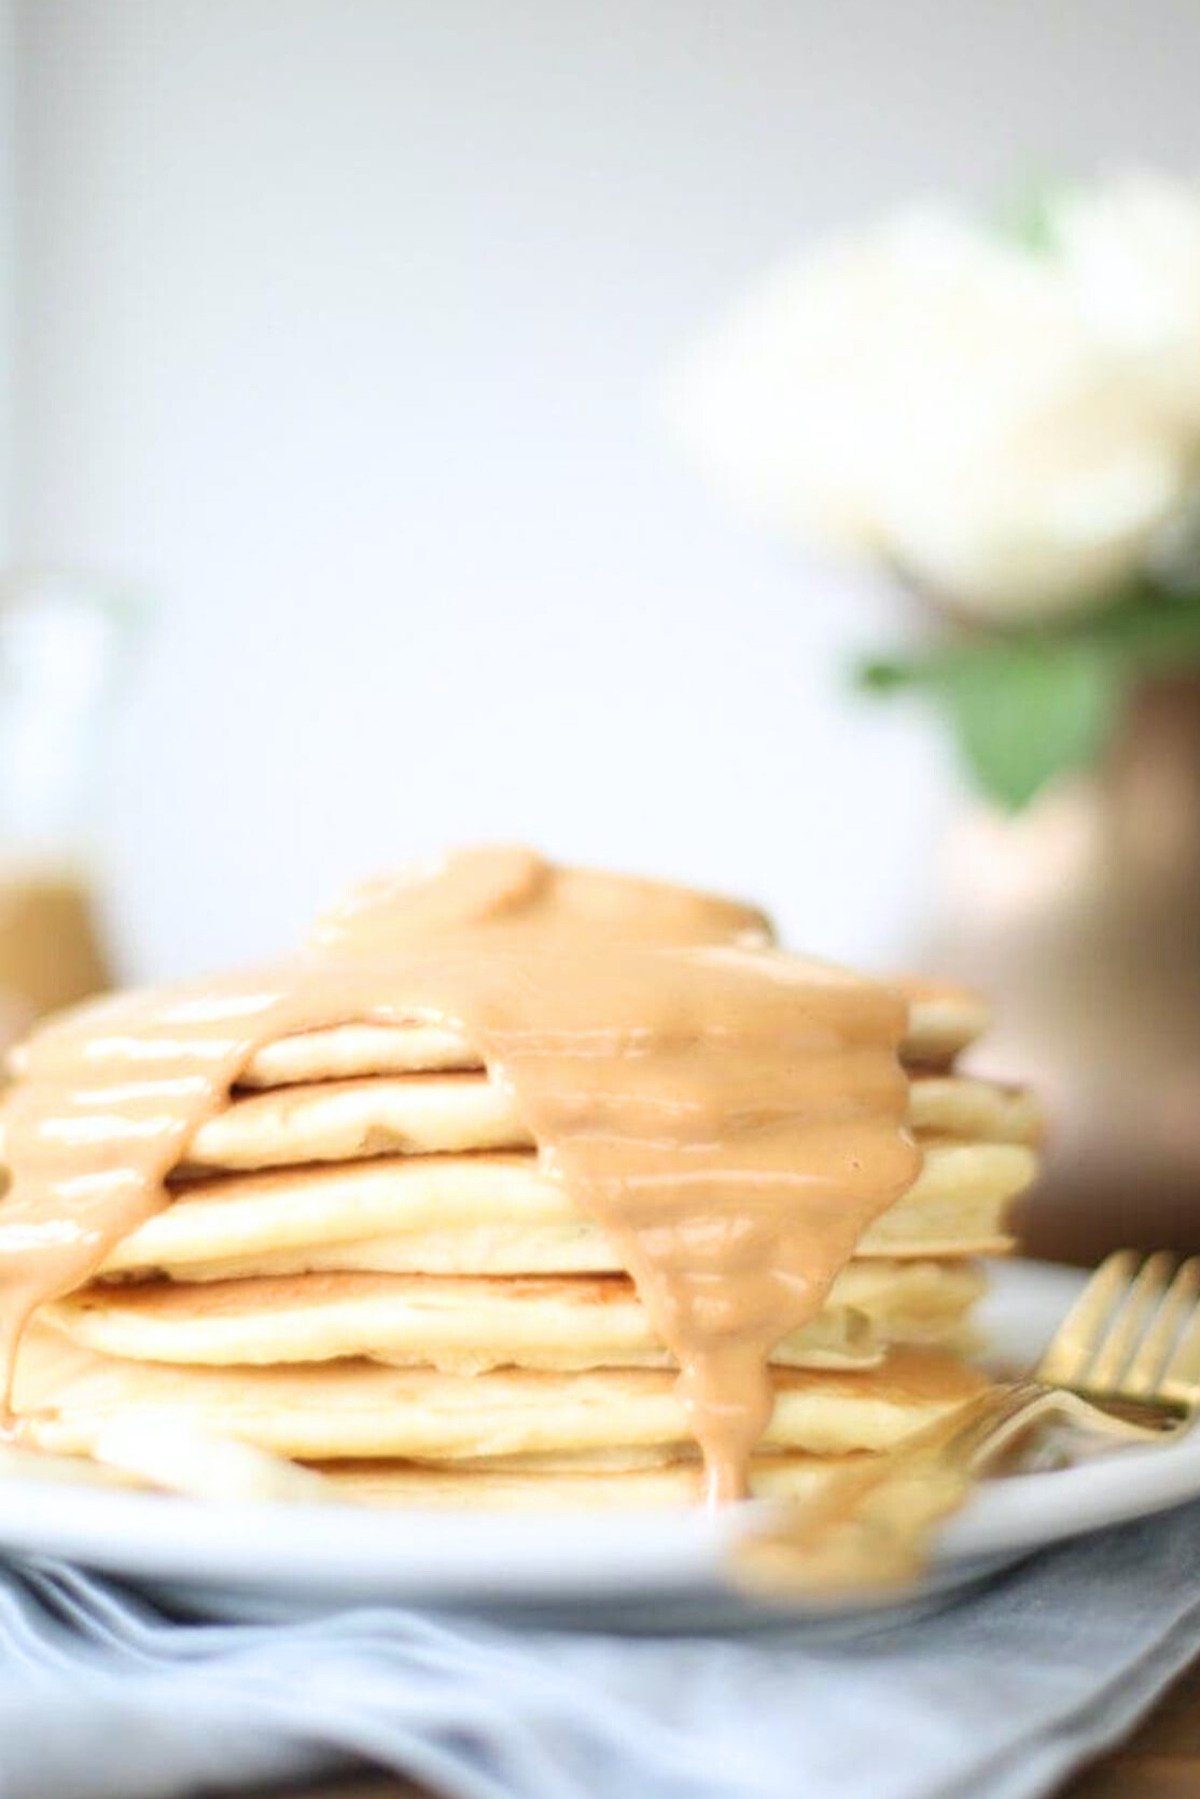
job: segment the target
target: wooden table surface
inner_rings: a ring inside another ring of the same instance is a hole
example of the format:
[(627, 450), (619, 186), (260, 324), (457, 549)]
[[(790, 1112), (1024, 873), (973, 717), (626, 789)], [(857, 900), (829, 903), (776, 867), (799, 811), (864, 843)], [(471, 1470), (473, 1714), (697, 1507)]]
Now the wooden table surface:
[[(1119, 1749), (1078, 1774), (1060, 1790), (1059, 1799), (1200, 1799), (1200, 1665), (1198, 1661), (1176, 1684), (1138, 1731)], [(438, 1799), (432, 1794), (407, 1782), (366, 1772), (331, 1782), (256, 1794), (253, 1799)]]

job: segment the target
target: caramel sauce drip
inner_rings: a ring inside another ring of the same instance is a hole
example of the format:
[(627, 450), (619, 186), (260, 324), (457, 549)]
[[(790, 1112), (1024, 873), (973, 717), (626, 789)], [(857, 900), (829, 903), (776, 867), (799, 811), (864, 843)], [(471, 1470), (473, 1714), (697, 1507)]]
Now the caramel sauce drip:
[(680, 1388), (716, 1501), (744, 1494), (748, 1460), (771, 1415), (770, 1351), (815, 1314), (866, 1227), (915, 1180), (920, 1156), (904, 1128), (907, 1083), (898, 1059), (906, 1006), (883, 986), (779, 951), (763, 915), (733, 902), (633, 878), (555, 868), (524, 848), (462, 851), (430, 870), (365, 887), (324, 921), (295, 958), (254, 974), (95, 1002), (44, 1025), (17, 1054), (17, 1079), (0, 1112), (11, 1189), (0, 1208), (0, 1353), (7, 1382), (24, 1328), (36, 1307), (89, 1281), (113, 1244), (170, 1201), (165, 1183), (201, 1123), (223, 1108), (250, 1056), (274, 1038), (354, 1021), (445, 1020), (476, 1044), (493, 1078), (507, 1085), (536, 1139), (543, 1165), (611, 1236), (680, 1372)]

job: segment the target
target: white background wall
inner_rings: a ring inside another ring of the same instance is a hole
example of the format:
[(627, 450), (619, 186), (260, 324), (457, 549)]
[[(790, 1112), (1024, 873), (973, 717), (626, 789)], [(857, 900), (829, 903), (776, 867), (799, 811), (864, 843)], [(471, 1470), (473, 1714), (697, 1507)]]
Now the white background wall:
[(889, 603), (816, 576), (790, 551), (743, 532), (676, 461), (653, 416), (653, 383), (675, 346), (748, 277), (809, 232), (931, 185), (986, 191), (1025, 169), (1138, 158), (1200, 169), (1200, 7), (1191, 0), (282, 0), (18, 0), (14, 554), (130, 574), (151, 586), (160, 605), (116, 743), (105, 830), (131, 966), (150, 974), (270, 950), (348, 878), (460, 837), (529, 836), (564, 856), (645, 867), (759, 892), (810, 947), (875, 960), (900, 951), (919, 909), (947, 791), (946, 756), (916, 717), (865, 710), (838, 686), (849, 649), (898, 628)]

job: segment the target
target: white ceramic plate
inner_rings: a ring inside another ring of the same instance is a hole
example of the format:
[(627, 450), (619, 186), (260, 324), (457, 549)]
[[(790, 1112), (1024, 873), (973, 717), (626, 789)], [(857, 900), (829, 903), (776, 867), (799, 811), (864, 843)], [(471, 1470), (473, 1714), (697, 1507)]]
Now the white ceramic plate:
[[(511, 1612), (518, 1608), (578, 1624), (676, 1628), (751, 1619), (756, 1615), (732, 1598), (721, 1579), (721, 1552), (737, 1517), (701, 1514), (544, 1516), (359, 1511), (351, 1508), (200, 1503), (178, 1498), (12, 1480), (0, 1485), (0, 1551), (59, 1555), (168, 1592), (205, 1611), (243, 1614), (369, 1600)], [(969, 1506), (945, 1527), (924, 1597), (930, 1599), (1049, 1543), (1200, 1496), (1199, 1432), (1172, 1445), (1126, 1450), (1062, 1470), (1013, 1476), (983, 1485)], [(1074, 1270), (1019, 1261), (996, 1265), (982, 1318), (991, 1356), (1016, 1367), (1033, 1361), (1078, 1292), (1084, 1278)]]

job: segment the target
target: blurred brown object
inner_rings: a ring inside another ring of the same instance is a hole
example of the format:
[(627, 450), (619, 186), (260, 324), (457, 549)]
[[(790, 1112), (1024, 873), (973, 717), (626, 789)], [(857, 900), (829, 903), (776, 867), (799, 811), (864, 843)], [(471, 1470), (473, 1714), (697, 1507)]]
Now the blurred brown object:
[(91, 578), (63, 571), (13, 570), (0, 576), (0, 1050), (18, 1038), (41, 1016), (106, 988), (111, 976), (99, 922), (91, 847), (97, 819), (102, 811), (103, 749), (111, 720), (115, 681), (136, 614), (126, 596)]
[(981, 986), (995, 1003), (996, 1024), (987, 1041), (987, 1070), (1037, 1083), (1051, 1116), (1045, 1175), (1028, 1201), (1021, 1229), (1029, 1253), (1090, 1262), (1117, 1245), (1200, 1249), (1200, 676), (1149, 681), (1135, 694), (1124, 729), (1103, 770), (1062, 787), (1016, 818), (974, 814), (955, 831), (949, 850), (945, 906), (927, 950), (928, 965)]
[(0, 874), (0, 1051), (19, 1039), (39, 1017), (101, 991), (111, 984), (111, 973), (97, 921), (95, 904), (85, 874), (68, 867), (16, 867)]

